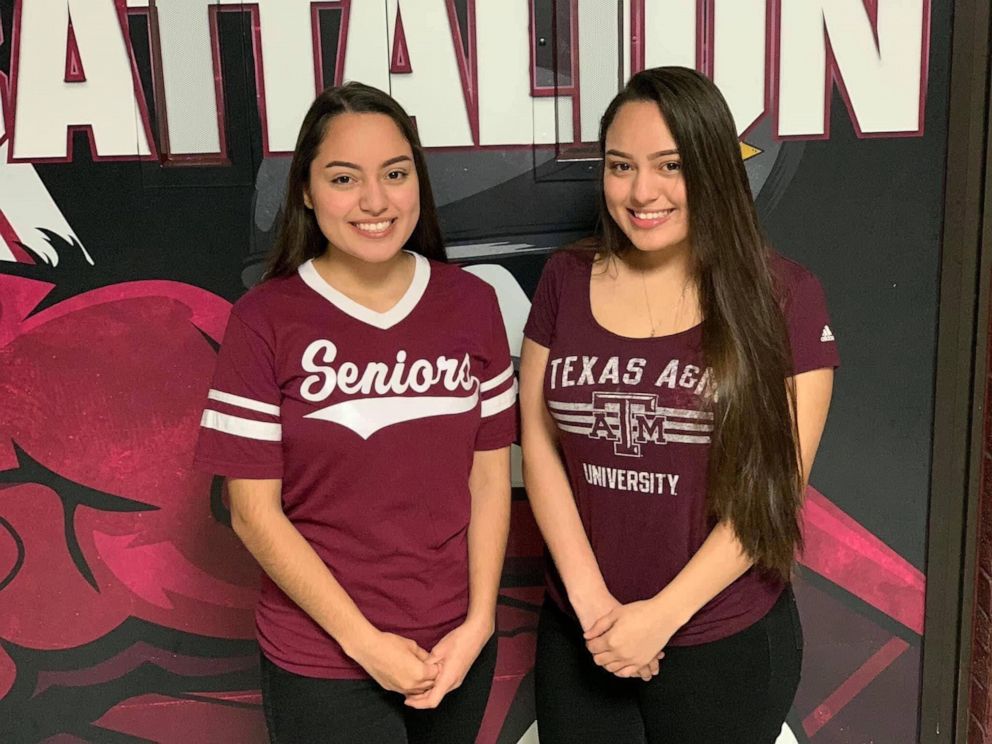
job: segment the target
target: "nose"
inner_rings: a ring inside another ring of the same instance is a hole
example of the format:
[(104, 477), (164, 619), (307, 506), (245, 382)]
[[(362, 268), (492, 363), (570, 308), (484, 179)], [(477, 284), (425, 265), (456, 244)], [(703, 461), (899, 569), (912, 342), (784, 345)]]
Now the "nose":
[(382, 182), (378, 179), (373, 178), (365, 182), (362, 191), (359, 205), (362, 211), (374, 216), (378, 215), (387, 210), (388, 202)]
[(647, 206), (656, 200), (659, 195), (659, 189), (657, 179), (653, 173), (649, 172), (645, 169), (640, 169), (635, 175), (631, 186), (630, 197), (635, 206)]

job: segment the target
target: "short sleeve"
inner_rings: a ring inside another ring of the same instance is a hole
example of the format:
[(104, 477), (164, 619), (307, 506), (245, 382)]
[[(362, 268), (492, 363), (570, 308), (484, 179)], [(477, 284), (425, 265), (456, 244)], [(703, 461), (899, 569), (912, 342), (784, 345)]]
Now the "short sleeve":
[(277, 384), (273, 348), (261, 335), (246, 324), (236, 313), (232, 311), (218, 357), (214, 375), (202, 417), (194, 462), (198, 469), (228, 477), (262, 479), (281, 478), (283, 473), (280, 414), (281, 394)]
[(487, 334), (488, 338), (484, 361), (480, 373), (481, 420), (476, 438), (475, 450), (499, 449), (510, 445), (517, 440), (517, 384), (513, 364), (510, 355), (505, 326), (495, 293), (489, 288), (489, 316)]
[(836, 341), (829, 317), (823, 288), (817, 278), (803, 269), (796, 278), (784, 304), (784, 311), (788, 328), (792, 354), (794, 375), (817, 369), (838, 367), (840, 362)]
[(550, 348), (554, 339), (561, 285), (561, 258), (557, 255), (553, 255), (546, 263), (534, 295), (529, 315), (524, 330), (524, 335), (528, 338), (546, 348)]

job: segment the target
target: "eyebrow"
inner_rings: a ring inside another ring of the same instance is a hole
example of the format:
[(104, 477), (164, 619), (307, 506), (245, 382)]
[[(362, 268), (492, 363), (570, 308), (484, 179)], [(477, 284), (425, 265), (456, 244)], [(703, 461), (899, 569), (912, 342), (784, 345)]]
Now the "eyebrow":
[[(360, 166), (351, 162), (335, 160), (330, 162), (325, 165), (325, 168), (340, 167), (349, 168), (355, 170), (362, 170)], [(380, 168), (384, 168), (401, 162), (408, 161), (412, 162), (412, 157), (405, 155), (399, 155), (383, 162)]]
[[(647, 159), (652, 160), (662, 157), (679, 154), (677, 149), (670, 149), (666, 150), (663, 150), (650, 154)], [(607, 155), (611, 155), (632, 160), (636, 159), (632, 155), (616, 150), (611, 149), (606, 152)]]

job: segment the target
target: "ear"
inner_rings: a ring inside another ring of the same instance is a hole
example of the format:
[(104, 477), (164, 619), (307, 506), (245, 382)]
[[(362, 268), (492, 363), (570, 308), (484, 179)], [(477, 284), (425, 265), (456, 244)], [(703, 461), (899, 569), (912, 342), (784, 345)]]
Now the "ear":
[(303, 186), (303, 201), (306, 207), (311, 210), (313, 209), (313, 204), (310, 195), (308, 186)]

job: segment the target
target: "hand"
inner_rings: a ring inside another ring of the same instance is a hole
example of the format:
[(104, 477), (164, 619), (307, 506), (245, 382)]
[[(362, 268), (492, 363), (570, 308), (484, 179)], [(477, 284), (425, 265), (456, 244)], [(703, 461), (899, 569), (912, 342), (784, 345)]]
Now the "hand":
[[(622, 605), (604, 586), (601, 591), (589, 593), (584, 598), (572, 603), (583, 631), (588, 631), (597, 624), (599, 620)], [(645, 666), (631, 670), (631, 673), (623, 676), (637, 676), (645, 681), (649, 681), (659, 673), (659, 663), (657, 657)]]
[(569, 598), (583, 631), (587, 631), (601, 618), (620, 606), (620, 602), (614, 598), (604, 585), (598, 590), (586, 592), (581, 597)]
[(447, 693), (459, 687), (485, 644), (493, 633), (493, 622), (479, 623), (467, 621), (443, 637), (433, 648), (428, 659), (428, 663), (438, 663), (441, 669), (430, 690), (416, 694), (408, 694), (405, 701), (406, 706), (418, 709), (427, 709), (436, 708)]
[(636, 669), (633, 666), (618, 670), (626, 673), (622, 675), (617, 672), (617, 676), (621, 676), (638, 677), (646, 682), (650, 681), (653, 677), (658, 675), (660, 670), (659, 660), (665, 655), (662, 651), (658, 657), (653, 660), (646, 666)]
[(643, 680), (645, 668), (653, 672), (657, 667), (657, 661), (664, 656), (663, 650), (674, 633), (681, 625), (651, 601), (639, 601), (619, 606), (601, 618), (584, 633), (587, 647), (597, 665), (620, 677), (640, 676)]
[(440, 665), (431, 661), (429, 653), (412, 640), (390, 633), (377, 631), (364, 646), (363, 650), (353, 657), (377, 683), (385, 689), (407, 695), (416, 695), (430, 690), (435, 684), (440, 672)]

